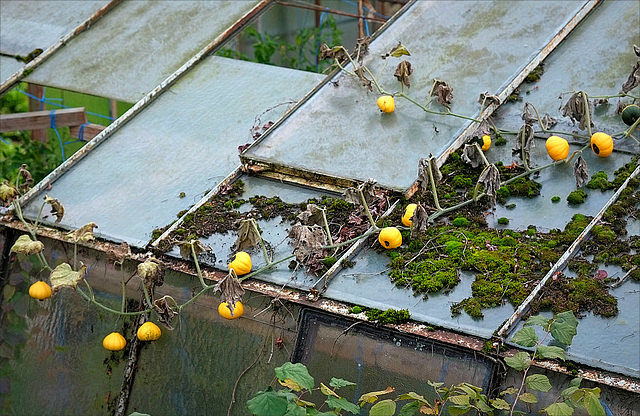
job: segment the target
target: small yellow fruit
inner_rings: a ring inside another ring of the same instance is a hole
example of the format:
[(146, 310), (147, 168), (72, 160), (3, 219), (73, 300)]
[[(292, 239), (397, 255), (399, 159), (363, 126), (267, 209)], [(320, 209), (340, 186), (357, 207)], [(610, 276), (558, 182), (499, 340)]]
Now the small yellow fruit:
[(379, 241), (382, 246), (387, 249), (391, 249), (399, 247), (402, 243), (402, 236), (399, 230), (395, 227), (386, 227), (381, 230), (379, 236)]
[(402, 222), (405, 226), (409, 227), (413, 224), (411, 219), (417, 207), (417, 204), (409, 204), (406, 208), (405, 212), (402, 218)]
[(482, 148), (483, 151), (487, 151), (490, 148), (491, 144), (491, 137), (488, 135), (484, 135), (482, 138), (483, 141)]
[(151, 322), (146, 322), (142, 325), (141, 325), (137, 332), (137, 336), (139, 340), (144, 341), (154, 341), (160, 338), (161, 334), (161, 330), (155, 323)]
[(234, 270), (238, 276), (246, 274), (250, 272), (252, 267), (251, 257), (245, 252), (241, 251), (241, 252), (236, 253), (234, 260), (229, 264), (229, 268)]
[(116, 332), (113, 332), (105, 337), (103, 341), (103, 347), (108, 350), (113, 351), (119, 351), (123, 349), (126, 345), (126, 341), (124, 337), (120, 334)]
[(29, 295), (33, 298), (40, 300), (43, 300), (52, 297), (52, 289), (47, 283), (42, 281), (38, 281), (30, 286), (29, 291)]
[(546, 149), (550, 157), (555, 161), (563, 160), (566, 159), (569, 153), (569, 143), (565, 139), (558, 136), (550, 136), (546, 142)]
[(393, 112), (395, 108), (395, 104), (394, 97), (386, 95), (378, 98), (377, 103), (378, 106), (382, 112), (387, 113), (391, 113)]
[(232, 320), (240, 317), (243, 315), (244, 309), (243, 305), (240, 301), (236, 301), (234, 309), (232, 313), (227, 302), (223, 302), (219, 305), (218, 310), (219, 313), (223, 318)]
[(611, 136), (605, 133), (601, 132), (597, 132), (592, 135), (591, 140), (591, 148), (595, 154), (601, 157), (608, 157), (612, 153), (613, 149), (613, 140)]

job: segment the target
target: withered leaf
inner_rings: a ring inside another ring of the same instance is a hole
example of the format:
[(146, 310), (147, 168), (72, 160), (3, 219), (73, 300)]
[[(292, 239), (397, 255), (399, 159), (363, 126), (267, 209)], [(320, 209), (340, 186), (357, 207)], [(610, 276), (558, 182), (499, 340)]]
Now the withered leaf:
[(109, 261), (113, 262), (116, 264), (122, 265), (125, 259), (130, 258), (132, 254), (130, 247), (126, 242), (122, 242), (121, 244), (113, 248), (110, 248), (106, 251)]
[(0, 185), (0, 200), (4, 203), (8, 202), (9, 201), (15, 197), (19, 195), (19, 193), (17, 189), (9, 184), (7, 181), (3, 181)]
[(72, 239), (76, 243), (81, 241), (84, 242), (95, 241), (94, 232), (93, 233), (94, 228), (99, 228), (94, 222), (90, 222), (80, 228), (66, 234), (65, 238)]
[(395, 71), (394, 75), (398, 81), (405, 85), (408, 88), (410, 88), (410, 75), (414, 72), (409, 61), (403, 60), (398, 65)]
[(167, 300), (167, 296), (165, 296), (159, 299), (158, 299), (153, 302), (153, 307), (158, 317), (159, 322), (163, 324), (168, 330), (173, 330), (172, 321), (174, 317), (177, 313), (169, 303)]
[(72, 270), (71, 266), (67, 263), (62, 263), (53, 270), (50, 275), (50, 280), (52, 288), (52, 292), (55, 293), (64, 287), (76, 289), (78, 283), (86, 277), (87, 266), (83, 264), (77, 272)]
[(428, 224), (428, 214), (422, 205), (418, 203), (413, 215), (411, 219), (412, 223), (411, 230), (411, 235), (410, 233), (411, 238), (415, 238), (418, 234), (427, 230)]
[(147, 288), (151, 288), (155, 285), (156, 286), (162, 286), (164, 281), (164, 264), (158, 259), (151, 257), (142, 262), (137, 267), (137, 273), (147, 287)]
[(438, 80), (434, 80), (434, 85), (433, 90), (431, 95), (437, 97), (437, 101), (443, 106), (450, 109), (451, 104), (453, 97), (453, 89), (446, 81)]
[(500, 100), (498, 96), (493, 94), (489, 94), (488, 91), (481, 93), (477, 102), (483, 105), (488, 103), (491, 104), (500, 105)]
[(358, 67), (354, 72), (358, 77), (361, 81), (363, 86), (369, 89), (369, 91), (373, 91), (373, 85), (371, 80), (369, 80), (365, 74), (363, 67)]
[(637, 57), (640, 57), (640, 47), (634, 44), (633, 47), (634, 52)]
[(26, 192), (31, 186), (34, 182), (34, 181), (31, 174), (27, 168), (28, 168), (26, 164), (22, 164), (18, 171), (18, 175), (22, 178), (22, 182), (19, 187), (21, 192)]
[(331, 48), (327, 44), (323, 44), (320, 46), (318, 58), (320, 60), (330, 59), (334, 59), (340, 61), (346, 58), (346, 53), (345, 48), (339, 45)]
[(230, 272), (226, 277), (215, 285), (214, 292), (221, 291), (221, 302), (227, 302), (227, 303), (232, 315), (235, 308), (235, 303), (241, 300), (243, 295), (245, 291), (241, 284), (235, 275)]
[[(591, 120), (592, 118), (592, 107), (585, 92), (580, 91), (573, 94), (572, 95), (563, 108), (563, 116), (569, 117), (573, 122), (578, 121), (580, 130), (586, 130), (587, 111)], [(591, 123), (591, 127), (593, 127), (593, 123)]]
[[(204, 252), (210, 252), (213, 250), (210, 246), (203, 244), (199, 239), (193, 239), (188, 241), (180, 241), (178, 244), (180, 250), (180, 254), (183, 258), (187, 259), (192, 256), (194, 251), (196, 256)], [(193, 246), (193, 251), (191, 250)]]
[(487, 120), (488, 119), (484, 119), (478, 126), (472, 135), (472, 138), (481, 138), (485, 135), (490, 135), (490, 133), (491, 129)]
[(357, 188), (347, 188), (343, 194), (343, 199), (347, 202), (352, 203), (358, 206), (363, 206), (362, 198), (360, 194), (361, 192), (367, 204), (370, 204), (372, 200), (376, 197), (375, 190), (375, 184), (377, 183), (375, 179), (369, 178), (364, 182), (360, 184)]
[(534, 107), (528, 102), (526, 102), (524, 107), (523, 112), (521, 115), (522, 120), (528, 125), (532, 125), (537, 121), (537, 117), (534, 113), (532, 109)]
[(533, 145), (534, 139), (534, 131), (532, 125), (524, 124), (517, 135), (514, 148), (512, 150), (512, 155), (517, 155), (530, 166), (530, 152)]
[(250, 219), (246, 220), (242, 220), (238, 229), (237, 233), (238, 233), (236, 241), (234, 242), (233, 249), (234, 252), (241, 251), (245, 251), (250, 248), (253, 247), (259, 248), (261, 237), (254, 219)]
[(418, 169), (418, 180), (420, 184), (423, 191), (430, 189), (430, 178), (429, 171), (431, 171), (431, 174), (435, 183), (439, 183), (442, 179), (442, 175), (440, 171), (434, 156), (430, 154), (428, 159), (423, 158), (419, 160)]
[(324, 225), (323, 209), (318, 206), (319, 205), (313, 204), (307, 204), (307, 209), (299, 214), (297, 217), (304, 225), (320, 225), (320, 226)]
[(44, 250), (44, 244), (37, 240), (33, 240), (26, 234), (24, 234), (19, 237), (11, 248), (10, 253), (17, 253), (21, 254), (28, 255), (36, 254)]
[(542, 121), (542, 126), (541, 126), (544, 130), (548, 130), (556, 124), (557, 124), (557, 120), (548, 114), (545, 114), (541, 121)]
[(407, 48), (400, 42), (395, 47), (391, 49), (387, 56), (390, 55), (394, 57), (400, 57), (404, 55), (410, 56), (411, 55)]
[(576, 185), (578, 188), (583, 186), (587, 182), (589, 178), (588, 166), (586, 162), (581, 155), (579, 156), (574, 166), (574, 173), (576, 180)]
[(640, 61), (637, 61), (632, 70), (626, 82), (622, 86), (622, 93), (627, 93), (639, 85), (640, 85)]
[(362, 62), (363, 58), (368, 55), (369, 51), (369, 45), (371, 41), (371, 36), (364, 36), (366, 37), (359, 38), (357, 39), (356, 44), (356, 49), (358, 52), (357, 57), (358, 55), (358, 62)]
[(59, 223), (62, 219), (64, 215), (64, 208), (63, 206), (57, 199), (49, 197), (48, 195), (45, 195), (44, 200), (45, 198), (45, 203), (51, 204), (51, 208), (50, 213), (56, 216), (56, 220), (55, 223)]
[(482, 154), (482, 150), (474, 143), (468, 144), (464, 146), (462, 157), (463, 162), (469, 164), (472, 168), (476, 168), (484, 164), (484, 159)]
[(315, 254), (324, 257), (322, 247), (326, 245), (327, 241), (327, 237), (323, 228), (316, 225), (312, 226), (308, 226), (300, 224), (296, 224), (291, 229), (288, 235), (291, 238), (294, 249), (294, 254), (298, 263), (304, 263), (307, 258)]
[(478, 180), (478, 182), (484, 186), (485, 192), (489, 197), (491, 206), (495, 206), (496, 202), (496, 195), (497, 191), (500, 187), (500, 176), (499, 171), (495, 165), (496, 164), (491, 164), (483, 170)]

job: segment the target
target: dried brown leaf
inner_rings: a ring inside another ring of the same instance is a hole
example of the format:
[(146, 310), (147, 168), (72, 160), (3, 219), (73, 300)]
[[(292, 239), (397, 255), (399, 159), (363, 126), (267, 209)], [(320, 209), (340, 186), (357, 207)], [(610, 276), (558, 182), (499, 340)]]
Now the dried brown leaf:
[(574, 173), (576, 180), (576, 185), (578, 188), (583, 186), (589, 179), (588, 165), (581, 155), (579, 156), (574, 166)]
[(411, 55), (407, 48), (400, 42), (395, 47), (391, 49), (387, 56), (400, 57), (404, 55), (409, 56)]
[(533, 125), (536, 121), (537, 123), (537, 117), (532, 109), (533, 109), (533, 105), (526, 101), (523, 111), (521, 115), (522, 120), (528, 125)]
[(99, 227), (95, 223), (91, 222), (78, 229), (73, 231), (66, 234), (65, 238), (71, 239), (75, 242), (80, 242), (80, 241), (84, 242), (95, 241), (95, 238), (93, 230)]
[(234, 273), (230, 272), (226, 277), (215, 285), (214, 292), (221, 291), (221, 302), (227, 302), (229, 308), (232, 314), (235, 308), (235, 303), (241, 300), (244, 293), (244, 289)]
[[(587, 111), (591, 120), (592, 118), (592, 106), (585, 92), (580, 91), (573, 94), (563, 108), (563, 116), (569, 117), (573, 122), (578, 121), (580, 130), (586, 130), (587, 115)], [(593, 127), (593, 123), (591, 123), (591, 127)]]
[(446, 81), (438, 80), (434, 80), (434, 85), (433, 90), (431, 95), (437, 97), (437, 101), (443, 106), (449, 109), (451, 105), (453, 97), (453, 89)]
[(28, 168), (26, 164), (22, 164), (18, 171), (18, 175), (22, 178), (22, 182), (19, 187), (20, 192), (24, 193), (25, 192), (29, 189), (34, 182), (34, 181), (31, 174), (27, 168)]
[(364, 67), (358, 67), (354, 72), (358, 77), (361, 81), (363, 86), (370, 90), (368, 91), (373, 91), (373, 85), (371, 80), (367, 78), (367, 77), (363, 68)]
[(318, 206), (319, 205), (313, 204), (307, 204), (307, 209), (299, 214), (297, 217), (304, 225), (320, 225), (320, 226), (324, 225), (323, 209)]
[(550, 114), (545, 114), (541, 121), (542, 121), (542, 125), (541, 127), (545, 130), (549, 129), (555, 125), (556, 123), (557, 125), (557, 120), (549, 115)]
[(64, 215), (64, 208), (63, 206), (57, 199), (49, 197), (48, 195), (45, 195), (44, 200), (45, 198), (45, 203), (51, 204), (51, 208), (50, 213), (56, 216), (56, 220), (55, 223), (59, 223), (62, 219)]
[(475, 139), (479, 138), (480, 140), (483, 136), (487, 135), (490, 135), (491, 129), (487, 120), (485, 118), (478, 126), (472, 135), (472, 138)]
[(500, 105), (500, 100), (498, 96), (493, 94), (489, 94), (488, 91), (480, 94), (478, 101), (478, 103), (482, 104), (483, 105), (487, 104), (487, 101), (490, 104)]
[(150, 290), (155, 286), (162, 286), (164, 282), (164, 263), (157, 259), (152, 257), (151, 257), (142, 262), (137, 267), (137, 274), (142, 280), (146, 287)]
[(403, 60), (398, 65), (395, 71), (394, 75), (397, 79), (397, 80), (403, 84), (408, 88), (410, 88), (410, 75), (414, 72), (409, 61)]
[(234, 243), (232, 250), (235, 252), (241, 251), (245, 251), (253, 247), (259, 248), (260, 246), (261, 237), (256, 225), (254, 219), (249, 219), (247, 220), (242, 220), (238, 229), (237, 233), (238, 233), (236, 241)]
[(369, 51), (369, 45), (371, 41), (371, 36), (366, 36), (361, 38), (357, 39), (356, 44), (356, 49), (358, 53), (357, 55), (358, 57), (358, 63), (362, 63), (363, 58), (368, 55)]
[(531, 166), (530, 161), (530, 152), (534, 142), (534, 131), (531, 125), (524, 124), (517, 135), (514, 148), (512, 150), (512, 155), (516, 155), (526, 162), (527, 166)]
[(472, 168), (476, 168), (484, 164), (484, 159), (482, 154), (482, 150), (474, 143), (468, 144), (464, 146), (462, 157), (463, 162), (469, 164)]
[(627, 93), (639, 85), (640, 85), (640, 61), (637, 61), (632, 70), (626, 82), (622, 86), (622, 93)]
[(428, 214), (422, 205), (418, 203), (413, 215), (411, 219), (412, 223), (411, 230), (411, 235), (410, 233), (411, 238), (415, 238), (418, 234), (427, 230), (428, 224)]
[(483, 170), (478, 180), (478, 182), (484, 186), (485, 192), (489, 197), (491, 206), (495, 206), (496, 202), (496, 195), (497, 191), (500, 187), (500, 176), (499, 171), (495, 165), (491, 164)]
[(322, 44), (320, 47), (318, 56), (318, 60), (333, 59), (340, 61), (346, 58), (347, 54), (345, 48), (339, 45), (331, 48), (327, 44)]
[(158, 317), (158, 321), (164, 325), (168, 330), (173, 330), (172, 321), (174, 317), (178, 313), (172, 308), (176, 305), (170, 305), (165, 295), (165, 297), (158, 299), (153, 302), (153, 307)]
[(291, 229), (288, 235), (291, 239), (291, 243), (294, 248), (294, 254), (298, 263), (304, 263), (307, 259), (315, 254), (317, 257), (324, 256), (324, 250), (321, 248), (327, 244), (327, 237), (323, 228), (317, 225), (309, 226), (300, 224), (296, 224)]
[[(187, 259), (191, 257), (194, 251), (196, 256), (204, 252), (211, 252), (212, 250), (211, 246), (206, 245), (197, 239), (193, 239), (188, 241), (181, 241), (177, 243), (180, 250), (180, 254), (183, 258)], [(191, 251), (193, 246), (193, 252)]]

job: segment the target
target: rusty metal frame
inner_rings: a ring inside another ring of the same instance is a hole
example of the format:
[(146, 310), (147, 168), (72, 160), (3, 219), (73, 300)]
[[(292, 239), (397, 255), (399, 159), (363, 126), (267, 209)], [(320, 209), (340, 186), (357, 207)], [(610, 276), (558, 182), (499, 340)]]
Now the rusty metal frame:
[(50, 173), (42, 180), (21, 197), (20, 203), (24, 205), (43, 190), (48, 188), (52, 182), (77, 163), (132, 118), (153, 102), (173, 85), (184, 75), (211, 54), (215, 52), (229, 39), (243, 29), (268, 8), (274, 0), (262, 0), (231, 26), (208, 44), (194, 56), (163, 81), (119, 118), (112, 123), (88, 143)]

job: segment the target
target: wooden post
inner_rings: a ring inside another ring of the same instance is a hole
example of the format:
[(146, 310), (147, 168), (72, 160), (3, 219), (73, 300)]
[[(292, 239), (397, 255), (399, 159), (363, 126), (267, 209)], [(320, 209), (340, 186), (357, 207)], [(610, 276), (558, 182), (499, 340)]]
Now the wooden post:
[(364, 21), (362, 17), (363, 15), (363, 2), (362, 0), (358, 0), (358, 16), (359, 14), (358, 23), (358, 30), (359, 38), (363, 38), (364, 36)]
[[(34, 84), (27, 84), (27, 91), (31, 96), (42, 98), (44, 93), (44, 89), (42, 86)], [(45, 144), (48, 139), (47, 130), (43, 129), (41, 130), (31, 130), (31, 139), (39, 141)], [(41, 108), (42, 104), (39, 100), (29, 97), (29, 111), (32, 112), (43, 110), (45, 108)]]

